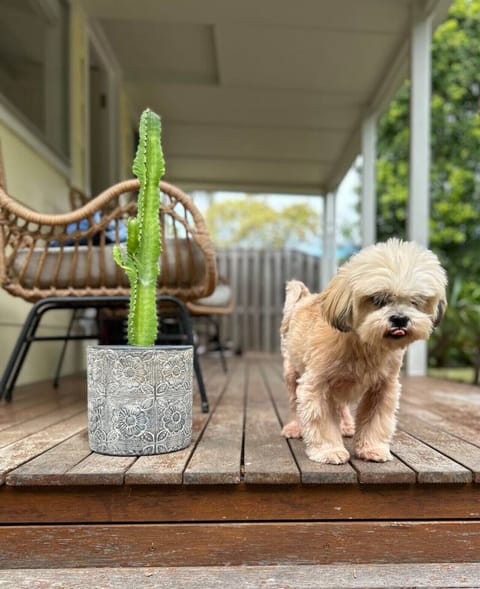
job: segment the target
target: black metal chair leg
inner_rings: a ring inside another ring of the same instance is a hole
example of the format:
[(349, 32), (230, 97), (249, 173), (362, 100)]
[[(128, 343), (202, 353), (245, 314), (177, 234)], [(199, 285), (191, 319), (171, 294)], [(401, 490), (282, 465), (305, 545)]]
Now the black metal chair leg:
[(57, 365), (57, 367), (53, 382), (54, 388), (58, 388), (61, 370), (62, 368), (65, 355), (70, 335), (75, 321), (77, 317), (77, 311), (75, 308), (72, 312), (71, 316), (67, 330), (66, 338), (63, 343), (62, 348)]
[[(18, 337), (15, 347), (11, 354), (0, 383), (0, 399), (4, 397), (7, 401), (11, 401), (14, 387), (32, 342), (40, 339), (47, 340), (53, 340), (64, 339), (64, 336), (58, 337), (52, 337), (36, 338), (35, 335), (40, 323), (41, 319), (46, 312), (53, 309), (65, 309), (72, 308), (74, 303), (78, 304), (78, 302), (69, 297), (65, 298), (57, 297), (59, 298), (48, 298), (39, 300), (32, 306)], [(97, 303), (97, 299), (89, 296), (88, 301), (92, 301), (93, 305)], [(115, 300), (123, 301), (123, 298), (119, 297)], [(83, 301), (88, 300), (85, 297)]]
[(224, 348), (221, 340), (220, 331), (220, 318), (215, 319), (209, 315), (208, 319), (213, 323), (215, 331), (214, 334), (214, 340), (217, 344), (221, 362), (223, 370), (226, 374), (228, 371), (227, 362), (225, 357)]
[(183, 326), (188, 339), (188, 343), (193, 346), (193, 362), (201, 399), (202, 413), (209, 413), (209, 404), (206, 391), (197, 351), (197, 348), (195, 344), (191, 319), (189, 314), (183, 301), (177, 299), (177, 305), (178, 303)]
[[(98, 308), (114, 306), (126, 306), (129, 300), (127, 296), (109, 297), (91, 297), (74, 298), (68, 297), (55, 297), (40, 300), (35, 303), (29, 313), (21, 330), (0, 381), (0, 399), (5, 397), (7, 401), (11, 401), (14, 387), (32, 341), (64, 339), (70, 337), (70, 339), (93, 339), (90, 337), (81, 336), (77, 337), (70, 334), (71, 324), (66, 336), (56, 337), (35, 337), (36, 332), (44, 313), (52, 309), (73, 309), (93, 307)], [(194, 357), (193, 362), (201, 399), (202, 412), (209, 412), (209, 405), (193, 334), (191, 319), (184, 303), (180, 299), (166, 295), (161, 295), (157, 299), (173, 303), (177, 306), (185, 337), (188, 344), (193, 346)], [(57, 368), (56, 381), (58, 378), (63, 360), (64, 349)]]
[(193, 352), (193, 357), (194, 369), (196, 374), (201, 400), (202, 413), (209, 413), (209, 404), (206, 392), (205, 386), (196, 348), (194, 345)]
[(8, 361), (0, 382), (0, 399), (4, 397), (7, 401), (11, 401), (12, 397), (12, 392), (32, 341), (32, 338), (36, 332), (41, 318), (42, 313), (38, 312), (42, 305), (42, 301), (38, 301), (31, 309), (20, 332), (13, 350)]
[(180, 299), (166, 295), (162, 295), (157, 297), (157, 301), (161, 301), (172, 302), (178, 307), (180, 318), (186, 338), (187, 343), (193, 346), (193, 362), (201, 399), (201, 407), (203, 413), (209, 413), (209, 404), (205, 386), (196, 347), (194, 340), (192, 324), (190, 316), (184, 303)]

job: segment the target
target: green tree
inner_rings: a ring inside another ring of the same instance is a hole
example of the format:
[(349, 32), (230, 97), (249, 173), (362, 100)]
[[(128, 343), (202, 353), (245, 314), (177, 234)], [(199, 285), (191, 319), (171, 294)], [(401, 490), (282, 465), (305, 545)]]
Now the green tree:
[[(480, 93), (480, 0), (456, 0), (451, 7), (448, 18), (435, 32), (432, 43), (432, 121), (431, 144), (432, 153), (431, 170), (431, 245), (442, 257), (451, 273), (471, 273), (473, 264), (476, 271), (480, 270), (480, 211), (480, 117), (478, 112)], [(405, 83), (379, 125), (377, 187), (379, 203), (378, 212), (378, 230), (381, 239), (393, 234), (404, 236), (408, 187), (409, 105), (409, 83)]]
[[(461, 281), (463, 295), (468, 297), (474, 292), (472, 282), (478, 281), (480, 274), (480, 116), (478, 111), (480, 94), (480, 0), (455, 0), (444, 23), (435, 31), (432, 42), (431, 158), (431, 190), (430, 245), (439, 255), (447, 270), (451, 286)], [(379, 124), (378, 157), (377, 166), (378, 234), (381, 240), (393, 235), (405, 237), (407, 213), (409, 157), (409, 106), (410, 86), (406, 81)], [(452, 337), (446, 337), (444, 333), (441, 337), (445, 346), (451, 346)], [(462, 341), (472, 342), (474, 338), (464, 332)], [(436, 341), (433, 346), (438, 360), (441, 355)], [(467, 315), (464, 311), (456, 319), (465, 320)], [(445, 323), (445, 332), (452, 327)], [(451, 308), (448, 313), (456, 313)]]
[(247, 195), (244, 199), (231, 199), (215, 202), (208, 207), (206, 214), (206, 220), (215, 241), (221, 248), (236, 245), (270, 248), (280, 248), (297, 241), (303, 241), (318, 234), (320, 223), (319, 215), (309, 204), (302, 202), (295, 203), (278, 210), (269, 205), (265, 198)]
[(433, 364), (438, 366), (453, 365), (469, 365), (474, 367), (474, 375), (473, 380), (474, 384), (479, 384), (480, 376), (480, 286), (472, 281), (464, 281), (457, 276), (451, 284), (449, 302), (449, 309), (442, 324), (442, 328), (431, 341), (430, 348)]

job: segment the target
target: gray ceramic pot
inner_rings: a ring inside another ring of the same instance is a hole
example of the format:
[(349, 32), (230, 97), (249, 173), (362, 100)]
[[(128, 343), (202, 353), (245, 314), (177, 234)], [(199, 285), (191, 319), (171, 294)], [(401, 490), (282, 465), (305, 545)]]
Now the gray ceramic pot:
[(147, 347), (98, 345), (87, 347), (88, 419), (89, 448), (98, 453), (123, 456), (160, 454), (175, 451), (186, 447), (191, 443), (192, 420), (193, 346), (159, 346)]

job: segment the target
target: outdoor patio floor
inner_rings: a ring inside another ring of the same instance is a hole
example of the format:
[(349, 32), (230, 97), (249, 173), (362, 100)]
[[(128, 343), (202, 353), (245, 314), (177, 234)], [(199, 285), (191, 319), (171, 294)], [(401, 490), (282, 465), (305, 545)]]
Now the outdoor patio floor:
[(56, 391), (48, 381), (16, 388), (12, 404), (0, 403), (0, 568), (32, 568), (255, 565), (285, 564), (475, 562), (480, 560), (480, 388), (429, 378), (404, 378), (398, 431), (392, 445), (394, 461), (383, 464), (368, 463), (354, 459), (342, 466), (320, 465), (307, 460), (301, 440), (284, 441), (279, 432), (289, 413), (279, 356), (253, 355), (229, 358), (229, 372), (224, 375), (219, 359), (203, 357), (201, 361), (211, 407), (209, 415), (200, 413), (198, 394), (194, 404), (194, 441), (188, 449), (173, 454), (138, 458), (102, 456), (89, 451), (86, 433), (86, 377), (64, 377)]

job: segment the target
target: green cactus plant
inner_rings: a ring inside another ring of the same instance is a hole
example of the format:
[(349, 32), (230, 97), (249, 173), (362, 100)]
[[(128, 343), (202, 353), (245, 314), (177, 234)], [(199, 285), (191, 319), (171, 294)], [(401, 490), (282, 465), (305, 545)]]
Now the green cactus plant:
[(165, 164), (161, 144), (161, 124), (160, 117), (148, 108), (141, 115), (139, 127), (139, 141), (132, 169), (140, 184), (136, 217), (129, 219), (127, 227), (128, 231), (126, 252), (119, 246), (114, 246), (113, 255), (115, 260), (126, 272), (130, 285), (130, 304), (128, 316), (128, 344), (136, 346), (152, 346), (157, 338), (158, 324), (156, 301), (157, 280), (160, 270), (161, 242), (161, 229), (159, 216), (160, 204), (160, 194), (159, 183), (165, 171)]

